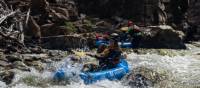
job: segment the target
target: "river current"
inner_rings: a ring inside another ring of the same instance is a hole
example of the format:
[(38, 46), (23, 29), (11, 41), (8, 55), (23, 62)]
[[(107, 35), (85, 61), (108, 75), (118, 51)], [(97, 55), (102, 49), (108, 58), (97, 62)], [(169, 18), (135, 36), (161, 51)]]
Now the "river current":
[[(127, 55), (127, 60), (129, 64), (129, 66), (132, 72), (138, 72), (133, 70), (135, 69), (142, 68), (149, 69), (156, 72), (157, 73), (159, 73), (162, 80), (156, 81), (152, 78), (148, 81), (154, 80), (153, 81), (150, 85), (144, 86), (140, 86), (140, 87), (130, 84), (130, 80), (125, 78), (123, 80), (117, 81), (112, 81), (106, 80), (98, 82), (94, 84), (89, 85), (85, 85), (80, 79), (78, 75), (79, 72), (82, 65), (80, 64), (69, 63), (67, 56), (63, 61), (59, 62), (56, 62), (52, 64), (48, 64), (46, 70), (47, 68), (47, 70), (41, 73), (32, 68), (30, 72), (24, 72), (16, 70), (17, 73), (12, 83), (13, 84), (7, 85), (3, 82), (0, 82), (0, 88), (199, 88), (200, 86), (200, 55), (197, 53), (200, 53), (200, 48), (198, 48), (192, 45), (187, 45), (189, 49), (185, 50), (162, 50), (168, 52), (173, 53), (173, 55), (163, 54), (148, 52), (144, 54), (138, 54), (131, 52), (130, 51)], [(53, 80), (52, 81), (54, 72), (50, 71), (50, 70), (59, 68), (61, 66), (66, 66), (66, 70), (68, 70), (68, 73), (66, 75), (66, 80), (60, 81), (62, 82), (57, 82)], [(140, 73), (143, 74), (148, 74), (147, 70), (146, 73)], [(153, 73), (148, 73), (151, 74), (155, 74)], [(67, 66), (66, 64), (67, 61)]]

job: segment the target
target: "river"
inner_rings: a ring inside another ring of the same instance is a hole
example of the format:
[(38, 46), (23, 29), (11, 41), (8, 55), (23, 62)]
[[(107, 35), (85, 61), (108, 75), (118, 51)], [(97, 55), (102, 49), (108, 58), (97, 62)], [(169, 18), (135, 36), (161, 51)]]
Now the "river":
[[(145, 74), (147, 78), (151, 76), (147, 76), (152, 74), (154, 74), (152, 75), (158, 74), (159, 81), (155, 81), (155, 78), (149, 78), (150, 83), (151, 85), (144, 86), (138, 87), (133, 84), (131, 84), (130, 80), (125, 78), (123, 80), (119, 81), (112, 81), (106, 80), (98, 82), (94, 84), (89, 85), (85, 85), (80, 79), (78, 75), (80, 68), (83, 65), (79, 64), (75, 64), (69, 63), (67, 64), (69, 72), (67, 75), (68, 79), (64, 81), (60, 82), (56, 82), (52, 80), (53, 74), (50, 70), (55, 69), (67, 62), (68, 58), (67, 57), (64, 61), (58, 62), (56, 62), (52, 64), (47, 64), (47, 70), (41, 73), (32, 68), (30, 72), (24, 72), (16, 70), (17, 74), (16, 76), (15, 74), (15, 78), (12, 83), (13, 84), (7, 85), (6, 86), (4, 82), (0, 82), (0, 88), (7, 88), (5, 87), (12, 88), (199, 88), (200, 86), (200, 48), (196, 47), (192, 45), (187, 45), (188, 49), (186, 50), (179, 50), (163, 49), (162, 52), (158, 53), (151, 52), (151, 50), (143, 54), (137, 54), (133, 52), (129, 52), (127, 55), (127, 59), (129, 64), (130, 69), (133, 69), (132, 73), (133, 72), (138, 72), (138, 73), (143, 71), (136, 71), (138, 70), (135, 69), (143, 68), (153, 72), (144, 71), (143, 72), (145, 72), (140, 74)], [(75, 73), (73, 74), (69, 73), (71, 72)], [(155, 50), (154, 48), (152, 51)]]

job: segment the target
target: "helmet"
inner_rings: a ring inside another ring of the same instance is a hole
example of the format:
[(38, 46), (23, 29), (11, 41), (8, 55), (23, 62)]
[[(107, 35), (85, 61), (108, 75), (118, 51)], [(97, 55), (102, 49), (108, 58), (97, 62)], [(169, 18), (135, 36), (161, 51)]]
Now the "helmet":
[(112, 33), (111, 36), (120, 36), (116, 33)]
[(101, 37), (99, 34), (95, 34), (97, 40), (98, 39)]
[(123, 27), (119, 30), (126, 32), (127, 32), (129, 28), (127, 27)]
[(133, 24), (133, 22), (129, 20), (128, 22), (128, 26), (132, 26)]

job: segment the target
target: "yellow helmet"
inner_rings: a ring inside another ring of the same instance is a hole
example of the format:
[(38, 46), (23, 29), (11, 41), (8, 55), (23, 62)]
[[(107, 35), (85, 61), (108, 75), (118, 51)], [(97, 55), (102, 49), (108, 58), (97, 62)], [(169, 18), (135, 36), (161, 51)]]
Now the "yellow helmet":
[(119, 30), (127, 32), (129, 28), (127, 27), (123, 27)]

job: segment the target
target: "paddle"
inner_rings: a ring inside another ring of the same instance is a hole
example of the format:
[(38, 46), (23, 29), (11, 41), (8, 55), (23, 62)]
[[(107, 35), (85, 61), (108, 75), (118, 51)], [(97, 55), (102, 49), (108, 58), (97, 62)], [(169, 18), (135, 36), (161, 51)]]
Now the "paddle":
[(80, 57), (86, 57), (87, 55), (85, 54), (87, 53), (82, 51), (80, 52), (72, 50), (74, 54)]
[(93, 63), (97, 64), (99, 62), (95, 62), (97, 61), (93, 54), (91, 53), (86, 52), (82, 51), (68, 50), (69, 52), (76, 55), (76, 57), (77, 55), (79, 59), (83, 59), (83, 57), (90, 56), (88, 57), (87, 58), (87, 62), (83, 64), (88, 64), (92, 63), (95, 64)]
[(86, 56), (86, 52), (80, 51), (82, 52), (78, 51), (77, 51), (69, 49), (67, 51), (80, 57), (85, 57)]

